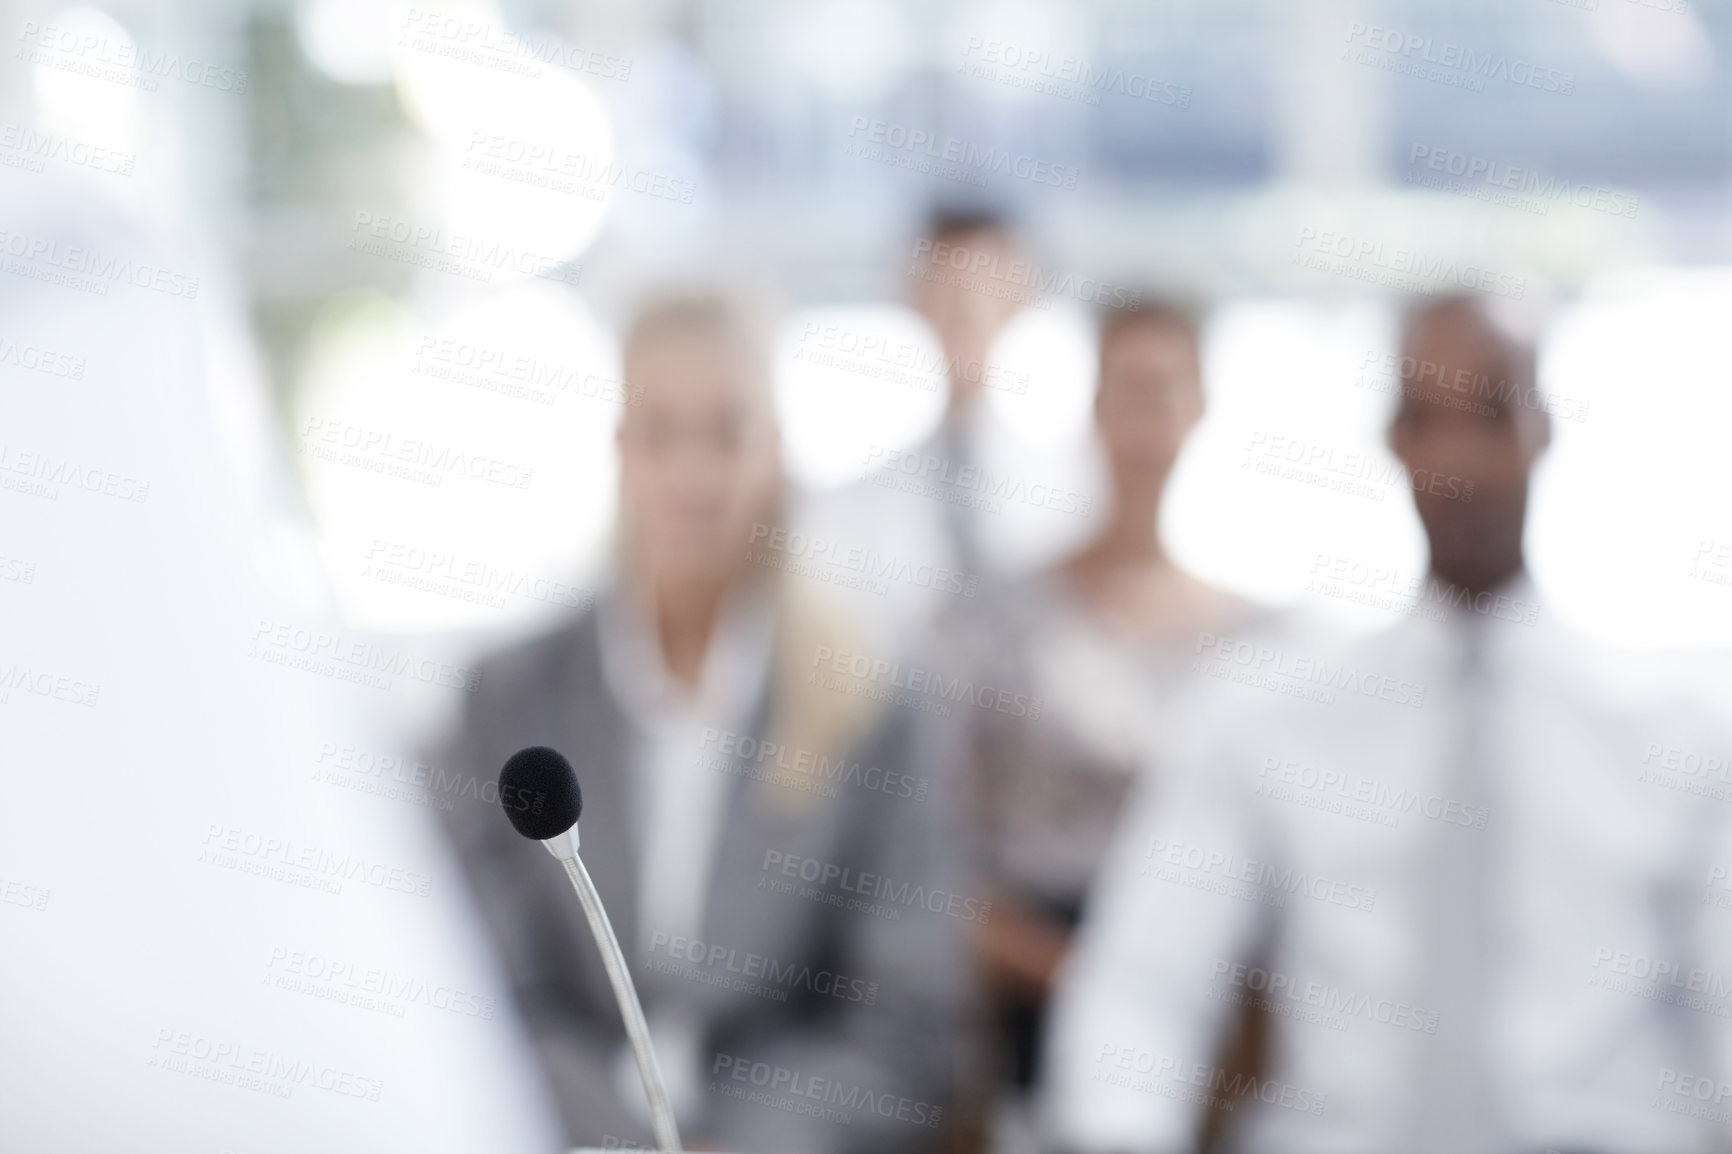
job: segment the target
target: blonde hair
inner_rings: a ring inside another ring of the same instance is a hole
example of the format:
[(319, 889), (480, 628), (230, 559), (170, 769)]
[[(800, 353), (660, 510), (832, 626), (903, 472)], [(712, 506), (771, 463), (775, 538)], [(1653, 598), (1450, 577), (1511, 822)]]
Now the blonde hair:
[[(861, 651), (869, 644), (862, 630), (843, 607), (822, 593), (808, 588), (806, 579), (781, 571), (748, 574), (747, 579), (762, 581), (776, 605), (768, 729), (780, 746), (841, 757), (853, 755), (882, 721), (884, 708), (861, 678), (846, 674), (833, 677), (837, 689), (811, 678), (813, 656), (821, 651)], [(756, 297), (734, 289), (685, 286), (661, 291), (637, 309), (623, 337), (622, 360), (629, 384), (635, 358), (646, 348), (665, 341), (696, 338), (722, 341), (741, 356), (749, 386), (771, 422), (775, 422), (766, 307)], [(820, 794), (799, 789), (798, 780), (765, 782), (765, 788), (784, 812), (796, 816), (818, 801)], [(765, 516), (773, 523), (782, 523), (782, 499)], [(624, 533), (617, 534), (615, 548), (624, 546)], [(630, 515), (622, 508), (622, 525)]]
[(634, 361), (646, 347), (667, 341), (693, 338), (714, 339), (732, 348), (740, 356), (754, 401), (761, 403), (773, 419), (774, 413), (767, 316), (763, 307), (743, 292), (719, 287), (681, 286), (659, 290), (635, 311), (622, 340), (622, 363), (629, 385)]
[[(883, 721), (886, 707), (873, 692), (878, 687), (852, 672), (813, 678), (815, 656), (821, 652), (870, 652), (869, 638), (843, 607), (819, 591), (804, 588), (803, 579), (782, 572), (768, 576), (778, 606), (771, 686), (773, 708), (767, 724), (773, 738), (782, 748), (840, 757), (860, 757), (864, 743)], [(797, 813), (816, 802), (819, 796), (790, 782), (766, 785), (786, 813)]]

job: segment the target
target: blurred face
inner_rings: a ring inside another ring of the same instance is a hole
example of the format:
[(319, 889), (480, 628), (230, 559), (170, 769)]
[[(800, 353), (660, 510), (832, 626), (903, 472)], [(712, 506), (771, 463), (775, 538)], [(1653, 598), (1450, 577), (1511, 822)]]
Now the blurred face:
[(1423, 320), (1409, 336), (1403, 363), (1413, 370), (1403, 378), (1403, 396), (1389, 433), (1392, 450), (1412, 474), (1416, 508), (1428, 536), (1433, 570), (1449, 581), (1475, 590), (1492, 587), (1519, 568), (1530, 470), (1547, 443), (1549, 430), (1543, 413), (1493, 395), (1508, 378), (1509, 368), (1501, 345), (1480, 320), (1467, 315), (1448, 313)]
[(621, 475), (621, 506), (633, 562), (659, 588), (725, 582), (738, 572), (753, 524), (770, 519), (781, 484), (778, 438), (768, 408), (767, 389), (749, 379), (750, 367), (732, 341), (716, 333), (698, 331), (649, 336), (628, 354), (627, 377), (641, 392), (641, 404), (627, 409), (618, 435)]
[(1095, 418), (1116, 488), (1122, 493), (1159, 493), (1186, 438), (1202, 415), (1203, 407), (1198, 349), (1190, 333), (1170, 322), (1133, 323), (1110, 332), (1103, 347)]
[[(916, 306), (936, 331), (946, 357), (958, 360), (965, 370), (971, 365), (984, 366), (993, 342), (1019, 310), (1017, 302), (991, 291), (996, 287), (1010, 294), (1016, 288), (1008, 278), (1012, 262), (1022, 259), (1008, 237), (996, 230), (984, 229), (947, 235), (936, 239), (927, 257), (927, 277), (917, 282)], [(954, 375), (951, 387), (966, 396), (976, 392), (985, 373), (975, 369)]]

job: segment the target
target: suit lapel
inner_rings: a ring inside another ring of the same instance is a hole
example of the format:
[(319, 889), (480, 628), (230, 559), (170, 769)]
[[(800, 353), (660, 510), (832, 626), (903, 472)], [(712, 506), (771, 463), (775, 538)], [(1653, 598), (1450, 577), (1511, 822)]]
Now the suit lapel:
[[(835, 801), (802, 796), (794, 806), (778, 787), (755, 783), (741, 776), (734, 777), (729, 789), (724, 826), (718, 841), (703, 920), (705, 941), (733, 948), (741, 958), (749, 952), (783, 960), (810, 956), (815, 944), (812, 937), (826, 917), (816, 908), (799, 899), (760, 888), (772, 877), (762, 869), (767, 850), (829, 860), (835, 857), (834, 841), (840, 809)], [(749, 1015), (756, 1008), (718, 987), (708, 990), (709, 1000)], [(767, 732), (768, 700), (755, 712), (754, 733), (760, 736)]]

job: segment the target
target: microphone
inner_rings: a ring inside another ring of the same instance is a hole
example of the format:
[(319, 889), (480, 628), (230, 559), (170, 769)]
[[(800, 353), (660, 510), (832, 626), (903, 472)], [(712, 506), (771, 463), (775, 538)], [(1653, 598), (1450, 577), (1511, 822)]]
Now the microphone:
[(603, 960), (625, 1027), (649, 1104), (656, 1143), (667, 1154), (684, 1154), (677, 1127), (650, 1038), (645, 1017), (622, 951), (592, 881), (577, 852), (579, 844), (577, 824), (582, 808), (581, 790), (574, 770), (564, 756), (549, 747), (533, 746), (512, 755), (501, 770), (498, 783), (501, 806), (514, 829), (528, 839), (539, 841), (562, 863), (582, 905)]

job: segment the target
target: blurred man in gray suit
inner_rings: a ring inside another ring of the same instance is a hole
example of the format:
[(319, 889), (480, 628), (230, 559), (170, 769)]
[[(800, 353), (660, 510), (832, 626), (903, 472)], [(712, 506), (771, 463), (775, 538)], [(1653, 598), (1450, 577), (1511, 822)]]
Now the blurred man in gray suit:
[[(948, 828), (947, 788), (931, 764), (925, 713), (886, 700), (879, 681), (838, 657), (865, 651), (847, 622), (751, 545), (754, 531), (776, 522), (784, 487), (763, 343), (744, 313), (725, 297), (697, 294), (664, 300), (641, 313), (625, 340), (625, 374), (640, 393), (619, 427), (620, 516), (615, 577), (592, 611), (489, 662), (445, 759), (461, 770), (489, 776), (520, 746), (548, 744), (569, 755), (584, 786), (583, 853), (632, 964), (676, 1110), (693, 1146), (769, 1152), (924, 1150), (940, 1142), (957, 1061), (967, 922), (991, 916), (955, 876), (942, 832)], [(560, 870), (508, 827), (494, 799), (460, 803), (447, 821), (573, 1140), (595, 1145), (648, 1142), (647, 1114), (598, 953)]]

